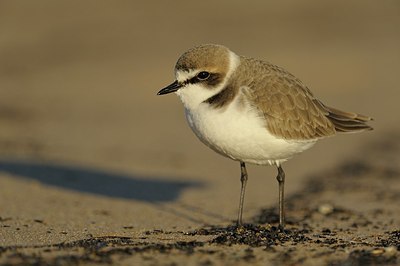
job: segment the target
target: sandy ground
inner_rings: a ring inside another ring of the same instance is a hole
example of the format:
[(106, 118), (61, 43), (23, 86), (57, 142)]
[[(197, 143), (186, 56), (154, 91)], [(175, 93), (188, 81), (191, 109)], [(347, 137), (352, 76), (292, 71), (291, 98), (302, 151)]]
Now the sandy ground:
[[(337, 1), (326, 3), (315, 1), (258, 2), (244, 3), (240, 1), (167, 2), (163, 1), (132, 2), (80, 1), (0, 1), (0, 264), (9, 265), (137, 264), (146, 265), (218, 265), (223, 264), (298, 265), (395, 265), (400, 263), (400, 156), (400, 130), (398, 114), (400, 54), (400, 6), (397, 1)], [(185, 124), (181, 103), (174, 95), (159, 97), (155, 93), (173, 80), (173, 67), (179, 55), (187, 49), (201, 43), (221, 43), (240, 54), (261, 58), (284, 67), (303, 80), (325, 104), (373, 116), (374, 131), (356, 135), (345, 135), (321, 141), (313, 149), (285, 163), (288, 227), (284, 233), (276, 229), (277, 186), (273, 167), (250, 166), (244, 217), (246, 225), (243, 229), (234, 227), (240, 186), (238, 163), (219, 156), (200, 143)]]

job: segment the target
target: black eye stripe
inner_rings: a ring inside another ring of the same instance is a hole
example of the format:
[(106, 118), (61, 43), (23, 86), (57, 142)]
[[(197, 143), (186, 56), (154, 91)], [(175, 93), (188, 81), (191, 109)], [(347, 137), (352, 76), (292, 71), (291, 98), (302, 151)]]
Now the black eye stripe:
[(212, 87), (217, 85), (218, 84), (222, 81), (223, 77), (222, 75), (217, 73), (210, 74), (210, 77), (205, 81), (207, 84), (207, 85)]
[(217, 73), (209, 73), (209, 77), (207, 79), (203, 79), (203, 80), (198, 78), (197, 75), (186, 81), (185, 83), (188, 84), (205, 83), (209, 85), (213, 85), (220, 79), (221, 75)]
[(194, 84), (202, 81), (198, 80), (198, 78), (196, 76), (192, 78), (187, 81), (187, 83), (192, 84)]

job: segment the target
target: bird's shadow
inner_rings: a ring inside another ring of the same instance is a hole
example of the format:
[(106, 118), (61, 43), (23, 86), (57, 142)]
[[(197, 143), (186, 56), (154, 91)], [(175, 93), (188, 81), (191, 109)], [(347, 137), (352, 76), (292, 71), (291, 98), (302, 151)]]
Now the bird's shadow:
[(96, 169), (77, 166), (65, 165), (43, 162), (20, 161), (14, 160), (10, 161), (6, 160), (0, 160), (0, 172), (5, 172), (11, 174), (17, 178), (33, 179), (47, 185), (69, 190), (116, 198), (132, 199), (147, 202), (154, 203), (171, 202), (177, 200), (182, 192), (186, 189), (191, 188), (199, 188), (205, 185), (199, 182), (183, 181), (165, 177), (155, 177), (131, 175)]

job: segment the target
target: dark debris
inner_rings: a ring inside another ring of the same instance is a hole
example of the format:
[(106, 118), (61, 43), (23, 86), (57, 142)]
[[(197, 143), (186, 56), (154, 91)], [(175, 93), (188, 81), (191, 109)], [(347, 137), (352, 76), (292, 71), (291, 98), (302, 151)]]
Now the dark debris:
[(76, 252), (72, 255), (60, 255), (53, 258), (45, 259), (42, 257), (35, 254), (28, 255), (17, 251), (18, 247), (12, 248), (16, 251), (7, 258), (18, 263), (12, 265), (78, 265), (84, 262), (89, 263), (100, 263), (111, 264), (113, 255), (127, 256), (147, 252), (155, 251), (161, 253), (171, 252), (172, 250), (176, 250), (188, 255), (192, 254), (196, 247), (204, 246), (204, 242), (192, 241), (179, 241), (172, 243), (163, 244), (157, 243), (139, 243), (132, 238), (126, 237), (120, 237), (108, 236), (106, 237), (98, 237), (46, 246), (42, 246), (46, 252), (57, 251), (77, 251), (77, 248), (82, 248), (83, 252)]
[(394, 231), (388, 232), (388, 238), (381, 241), (382, 246), (386, 247), (390, 247), (391, 246), (396, 247), (399, 252), (400, 250), (400, 230), (396, 230)]
[(253, 247), (258, 247), (262, 246), (269, 247), (285, 243), (290, 241), (295, 244), (309, 240), (309, 238), (303, 234), (307, 233), (306, 229), (301, 231), (296, 229), (288, 230), (289, 229), (282, 230), (274, 226), (268, 226), (250, 224), (246, 224), (242, 226), (232, 225), (225, 227), (213, 227), (200, 229), (191, 233), (194, 235), (218, 235), (209, 242), (213, 244), (228, 245), (238, 244), (247, 245)]
[(339, 261), (333, 261), (327, 264), (330, 266), (342, 265), (357, 266), (381, 265), (397, 265), (397, 258), (396, 256), (386, 255), (384, 252), (380, 253), (374, 253), (374, 250), (367, 250), (364, 249), (360, 250), (355, 250), (350, 253), (347, 259)]

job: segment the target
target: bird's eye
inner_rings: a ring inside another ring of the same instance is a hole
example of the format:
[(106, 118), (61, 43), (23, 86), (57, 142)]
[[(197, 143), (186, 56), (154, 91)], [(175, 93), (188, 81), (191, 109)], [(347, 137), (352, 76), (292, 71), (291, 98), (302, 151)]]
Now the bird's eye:
[(209, 78), (210, 74), (209, 72), (203, 71), (201, 73), (200, 71), (197, 75), (197, 78), (200, 80), (205, 80)]

